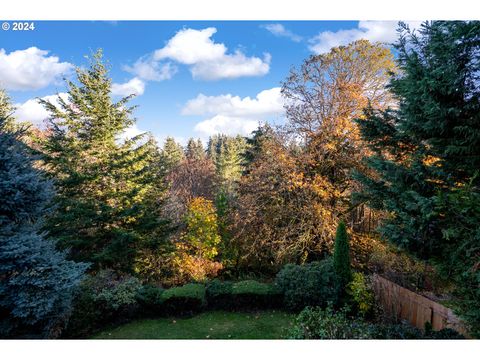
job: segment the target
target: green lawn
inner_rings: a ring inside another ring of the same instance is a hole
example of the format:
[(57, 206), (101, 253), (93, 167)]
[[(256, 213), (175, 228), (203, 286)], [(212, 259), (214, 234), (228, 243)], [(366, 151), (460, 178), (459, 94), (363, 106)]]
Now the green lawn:
[(280, 339), (285, 338), (295, 316), (287, 313), (271, 310), (273, 311), (243, 312), (233, 312), (217, 311), (205, 312), (190, 318), (164, 318), (139, 320), (111, 329), (103, 331), (93, 338), (98, 339)]

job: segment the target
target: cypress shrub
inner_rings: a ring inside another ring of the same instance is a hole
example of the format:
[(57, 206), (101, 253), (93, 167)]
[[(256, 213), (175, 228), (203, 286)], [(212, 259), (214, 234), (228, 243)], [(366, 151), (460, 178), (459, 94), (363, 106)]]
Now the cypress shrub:
[(342, 220), (337, 227), (335, 242), (333, 259), (334, 263), (334, 268), (337, 275), (342, 292), (344, 292), (346, 286), (352, 279), (352, 275), (350, 262), (349, 245), (348, 235), (346, 229), (345, 223)]

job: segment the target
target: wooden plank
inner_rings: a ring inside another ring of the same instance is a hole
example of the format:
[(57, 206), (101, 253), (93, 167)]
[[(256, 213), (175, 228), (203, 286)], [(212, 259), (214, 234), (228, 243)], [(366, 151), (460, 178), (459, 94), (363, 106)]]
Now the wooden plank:
[(455, 315), (452, 310), (443, 305), (414, 292), (390, 281), (376, 274), (373, 277), (373, 287), (377, 301), (387, 314), (397, 320), (403, 319), (407, 321), (417, 328), (424, 329), (425, 323), (430, 322), (434, 330), (440, 330), (444, 328), (451, 328), (468, 337), (465, 324)]

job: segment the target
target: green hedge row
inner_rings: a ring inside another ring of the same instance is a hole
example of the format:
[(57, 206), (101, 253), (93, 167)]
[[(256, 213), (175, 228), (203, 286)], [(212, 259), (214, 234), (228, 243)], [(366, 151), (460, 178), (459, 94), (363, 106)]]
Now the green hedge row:
[(281, 306), (283, 296), (279, 288), (274, 284), (261, 283), (254, 280), (247, 280), (235, 283), (229, 282), (222, 282), (218, 280), (213, 280), (207, 284), (206, 291), (207, 301), (209, 308), (218, 309), (254, 309), (273, 308)]
[(200, 311), (206, 308), (215, 309), (257, 309), (277, 307), (282, 306), (282, 294), (278, 288), (273, 284), (262, 283), (252, 280), (248, 280), (234, 283), (226, 281), (213, 280), (205, 285), (201, 284), (188, 284), (180, 287), (176, 287), (165, 290), (161, 288), (149, 285), (144, 286), (137, 292), (137, 300), (144, 314), (149, 315), (189, 315)]
[(339, 295), (338, 279), (335, 273), (332, 260), (329, 258), (322, 261), (301, 265), (288, 264), (277, 275), (275, 283), (263, 283), (253, 280), (248, 280), (237, 282), (213, 280), (204, 285), (200, 284), (190, 284), (165, 290), (150, 286), (144, 286), (138, 294), (138, 301), (146, 313), (153, 314), (189, 314), (197, 312), (205, 308), (231, 310), (276, 308), (281, 307), (297, 312), (307, 306), (320, 306), (324, 307), (328, 304), (337, 304), (339, 300)]

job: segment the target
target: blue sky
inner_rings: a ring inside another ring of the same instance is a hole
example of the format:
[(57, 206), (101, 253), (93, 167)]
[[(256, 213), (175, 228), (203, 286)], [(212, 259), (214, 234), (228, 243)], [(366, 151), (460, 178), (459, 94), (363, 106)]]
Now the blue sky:
[(260, 122), (267, 121), (280, 124), (283, 120), (282, 101), (278, 90), (292, 66), (297, 66), (310, 55), (327, 51), (332, 46), (344, 45), (361, 37), (374, 41), (391, 42), (395, 40), (396, 21), (362, 21), (268, 22), (142, 21), (108, 22), (90, 21), (74, 22), (52, 21), (36, 21), (34, 31), (0, 31), (0, 86), (7, 89), (17, 107), (17, 115), (20, 120), (29, 120), (39, 125), (45, 115), (35, 102), (36, 97), (50, 96), (66, 91), (62, 77), (73, 78), (72, 66), (84, 66), (88, 63), (84, 57), (98, 48), (103, 48), (105, 57), (111, 64), (111, 75), (117, 97), (134, 92), (138, 95), (131, 103), (138, 105), (136, 112), (137, 126), (129, 132), (151, 131), (161, 143), (168, 134), (183, 142), (189, 137), (199, 137), (204, 140), (213, 133), (247, 134)]

